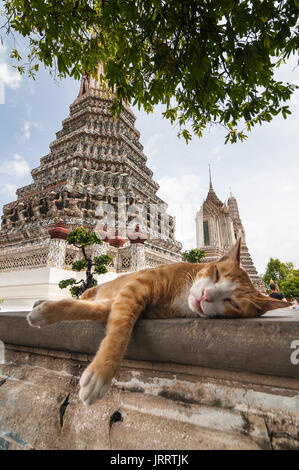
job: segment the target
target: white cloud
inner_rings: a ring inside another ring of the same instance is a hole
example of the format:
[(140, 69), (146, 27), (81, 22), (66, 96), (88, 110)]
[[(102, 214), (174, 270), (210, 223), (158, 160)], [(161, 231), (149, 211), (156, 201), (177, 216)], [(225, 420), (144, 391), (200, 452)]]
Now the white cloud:
[(271, 169), (271, 173), (263, 171), (258, 172), (254, 177), (246, 179), (236, 185), (234, 194), (238, 201), (241, 218), (245, 229), (249, 250), (259, 273), (263, 273), (270, 257), (277, 258), (284, 262), (291, 261), (299, 266), (298, 220), (298, 209), (299, 193), (296, 178), (299, 170), (297, 165), (290, 174), (287, 165), (278, 166)]
[(153, 171), (157, 170), (156, 169), (156, 166), (154, 162), (156, 156), (161, 152), (161, 148), (160, 146), (162, 138), (162, 134), (156, 133), (148, 138), (147, 142), (145, 143), (144, 150), (145, 155), (148, 157), (148, 164)]
[(39, 131), (40, 132), (45, 132), (45, 127), (39, 122), (32, 122), (31, 125), (32, 123), (32, 127), (33, 127)]
[(199, 176), (191, 174), (186, 174), (179, 177), (167, 177), (161, 178), (158, 182), (160, 186), (158, 194), (168, 205), (168, 214), (176, 216), (176, 231), (175, 238), (183, 243), (184, 249), (195, 247), (195, 218), (196, 212), (202, 204), (203, 192)]
[[(296, 106), (297, 105), (299, 104), (299, 89), (296, 89), (292, 95), (290, 100), (291, 104)], [(298, 86), (299, 86), (299, 80), (295, 80), (293, 83)]]
[(220, 146), (216, 146), (212, 148), (210, 152), (212, 155), (216, 155), (220, 153), (222, 147)]
[(12, 160), (8, 160), (4, 161), (0, 168), (0, 174), (1, 174), (13, 177), (16, 179), (21, 179), (25, 177), (30, 175), (30, 168), (28, 163), (24, 158), (17, 154), (15, 154)]
[(4, 194), (6, 197), (11, 198), (15, 197), (17, 188), (17, 185), (8, 183), (7, 183), (1, 186), (1, 194)]
[(20, 139), (24, 141), (30, 139), (30, 123), (29, 121), (25, 121), (22, 128), (21, 132), (22, 132)]
[(222, 146), (216, 146), (211, 148), (210, 153), (215, 159), (216, 162), (219, 162), (222, 156), (221, 152), (223, 148)]
[(5, 45), (0, 43), (0, 59), (1, 61), (5, 59), (6, 54), (7, 50), (7, 46)]
[(277, 188), (277, 192), (280, 194), (283, 194), (295, 192), (297, 189), (295, 182), (286, 180), (285, 180), (281, 182)]
[(21, 82), (21, 78), (20, 74), (16, 71), (12, 70), (6, 63), (1, 63), (0, 66), (0, 82), (9, 87), (15, 89), (19, 87)]
[(151, 155), (152, 157), (156, 156), (159, 150), (159, 142), (161, 141), (162, 135), (160, 134), (155, 134), (151, 136), (150, 136), (145, 145), (145, 153)]

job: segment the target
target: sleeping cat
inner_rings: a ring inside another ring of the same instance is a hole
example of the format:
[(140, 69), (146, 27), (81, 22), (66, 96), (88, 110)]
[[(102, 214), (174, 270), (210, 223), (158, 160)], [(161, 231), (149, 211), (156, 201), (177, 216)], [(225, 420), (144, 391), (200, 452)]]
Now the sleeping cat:
[(91, 405), (105, 394), (121, 363), (135, 323), (142, 312), (147, 318), (193, 317), (212, 318), (253, 317), (262, 315), (269, 310), (289, 306), (288, 302), (269, 298), (259, 293), (252, 284), (246, 272), (240, 268), (240, 238), (229, 252), (216, 262), (196, 264), (184, 262), (160, 266), (153, 269), (147, 269), (121, 276), (114, 280), (89, 289), (83, 293), (80, 300), (67, 299), (58, 301), (46, 301), (35, 307), (27, 317), (29, 324), (36, 327), (46, 326), (57, 322), (85, 320), (107, 322), (106, 336), (103, 340), (96, 355), (81, 377), (79, 396), (85, 405)]

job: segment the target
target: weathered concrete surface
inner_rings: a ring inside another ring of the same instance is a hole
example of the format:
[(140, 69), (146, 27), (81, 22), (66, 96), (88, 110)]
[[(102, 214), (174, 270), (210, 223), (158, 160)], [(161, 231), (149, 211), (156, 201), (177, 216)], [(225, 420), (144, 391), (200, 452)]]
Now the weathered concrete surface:
[(128, 351), (127, 358), (107, 395), (90, 407), (85, 407), (78, 398), (78, 379), (97, 349), (104, 332), (104, 325), (86, 322), (64, 323), (43, 329), (28, 327), (24, 314), (0, 314), (0, 340), (5, 341), (5, 362), (0, 365), (0, 449), (219, 449), (299, 449), (298, 431), (299, 427), (299, 365), (292, 364), (290, 360), (292, 342), (299, 339), (299, 324), (297, 316), (286, 310), (285, 317), (272, 317), (248, 320), (141, 320), (137, 325)]
[[(290, 358), (292, 353), (291, 344), (294, 340), (299, 339), (299, 315), (285, 308), (285, 317), (270, 316), (250, 319), (225, 319), (212, 320), (202, 319), (138, 320), (126, 354), (126, 359), (195, 365), (207, 367), (248, 372), (278, 376), (299, 378), (299, 367), (291, 363)], [(0, 338), (4, 343), (49, 349), (94, 354), (97, 350), (105, 332), (105, 324), (89, 322), (65, 322), (40, 329), (30, 327), (27, 322), (25, 313), (0, 313)]]
[(230, 372), (193, 366), (173, 365), (137, 361), (126, 361), (107, 396), (90, 407), (85, 407), (78, 398), (78, 379), (92, 356), (80, 354), (13, 346), (6, 346), (6, 364), (0, 365), (0, 448), (7, 449), (206, 449), (299, 449), (298, 433), (299, 417), (299, 381), (292, 378), (288, 379), (244, 373)]

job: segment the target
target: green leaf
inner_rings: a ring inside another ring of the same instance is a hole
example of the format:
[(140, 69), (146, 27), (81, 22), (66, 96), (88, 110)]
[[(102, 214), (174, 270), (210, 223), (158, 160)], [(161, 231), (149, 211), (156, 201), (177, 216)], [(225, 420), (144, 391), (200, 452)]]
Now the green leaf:
[(65, 288), (73, 285), (77, 282), (75, 278), (71, 278), (69, 279), (63, 280), (58, 283), (60, 284), (58, 284), (61, 289), (64, 289)]
[(76, 271), (81, 271), (87, 268), (88, 263), (87, 260), (83, 259), (81, 260), (75, 261), (72, 265), (72, 269)]
[(184, 129), (181, 133), (182, 136), (185, 140), (187, 144), (188, 144), (188, 143), (192, 138), (192, 134), (186, 129)]
[(183, 260), (191, 263), (199, 263), (204, 259), (206, 255), (205, 251), (198, 249), (190, 249), (192, 250), (188, 250), (183, 253)]
[(19, 61), (23, 59), (22, 58), (19, 53), (16, 49), (12, 49), (10, 56), (11, 58), (15, 58)]

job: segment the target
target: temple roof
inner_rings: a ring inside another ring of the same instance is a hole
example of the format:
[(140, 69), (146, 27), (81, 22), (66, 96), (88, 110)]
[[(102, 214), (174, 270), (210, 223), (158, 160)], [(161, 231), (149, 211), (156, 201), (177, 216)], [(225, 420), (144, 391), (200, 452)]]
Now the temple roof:
[(210, 188), (206, 198), (204, 202), (204, 204), (212, 203), (213, 204), (217, 206), (222, 208), (224, 204), (223, 203), (218, 197), (215, 192), (213, 188)]
[(214, 190), (212, 182), (210, 164), (209, 167), (209, 190), (206, 198), (203, 204), (203, 210), (209, 212), (218, 212), (224, 208), (224, 203), (219, 199)]

